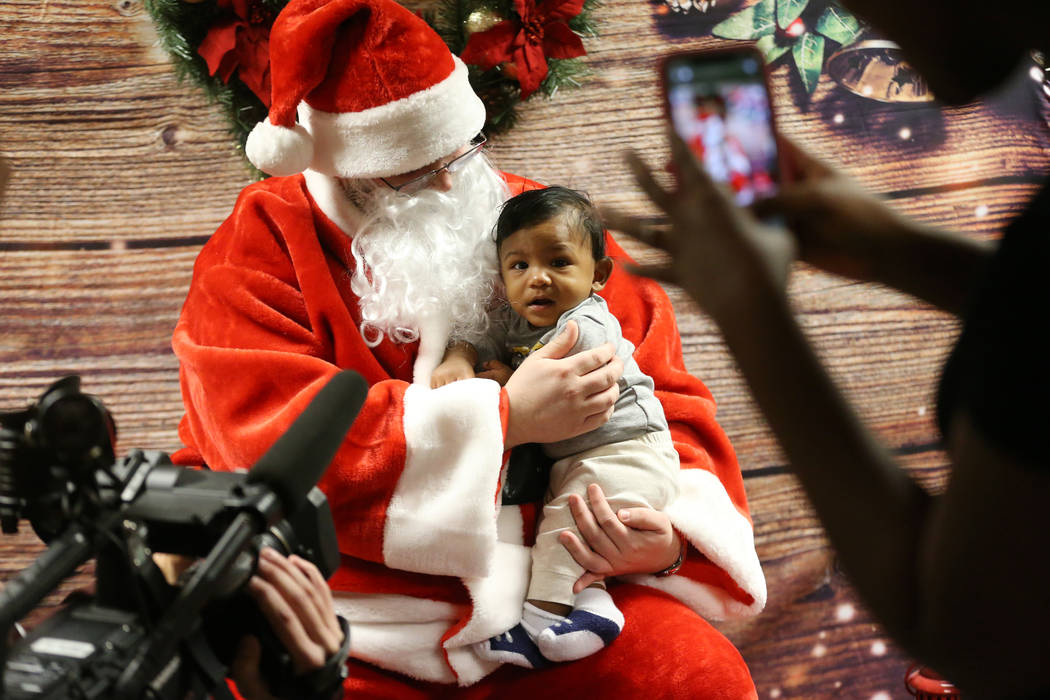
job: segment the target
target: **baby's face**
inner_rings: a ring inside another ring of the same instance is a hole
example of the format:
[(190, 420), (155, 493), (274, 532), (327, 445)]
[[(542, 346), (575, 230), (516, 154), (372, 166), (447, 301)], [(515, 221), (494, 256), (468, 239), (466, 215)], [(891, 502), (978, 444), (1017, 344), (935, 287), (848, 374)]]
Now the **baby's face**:
[(509, 303), (514, 310), (534, 326), (541, 327), (553, 326), (561, 314), (577, 305), (602, 286), (596, 275), (596, 265), (588, 236), (570, 229), (562, 215), (553, 219), (519, 230), (504, 240), (500, 248), (500, 268)]

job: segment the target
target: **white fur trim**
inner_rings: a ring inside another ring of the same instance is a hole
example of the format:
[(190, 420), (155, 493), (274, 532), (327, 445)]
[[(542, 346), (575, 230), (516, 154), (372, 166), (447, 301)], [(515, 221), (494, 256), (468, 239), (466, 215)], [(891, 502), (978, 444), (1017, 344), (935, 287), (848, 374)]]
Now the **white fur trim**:
[(441, 649), (441, 639), (451, 625), (468, 613), (467, 608), (449, 603), (394, 594), (372, 595), (333, 591), (333, 604), (336, 611), (351, 623), (351, 656), (419, 680), (450, 684), (457, 680)]
[(309, 131), (314, 141), (312, 169), (329, 175), (350, 178), (387, 177), (413, 171), (448, 155), (468, 142), (481, 130), (485, 120), (485, 106), (470, 87), (466, 66), (454, 55), (455, 69), (443, 81), (402, 99), (359, 112), (333, 113), (318, 110), (301, 101), (298, 108), (299, 122)]
[(417, 355), (413, 368), (413, 382), (429, 389), (433, 372), (442, 361), (449, 337), (450, 320), (446, 308), (433, 310), (419, 321), (419, 343)]
[(621, 577), (623, 581), (644, 585), (664, 592), (674, 597), (705, 618), (711, 621), (721, 621), (747, 618), (758, 614), (764, 608), (765, 596), (764, 588), (762, 598), (749, 606), (731, 597), (722, 589), (695, 581), (683, 576), (656, 577), (649, 575), (632, 575)]
[[(352, 632), (351, 655), (381, 667), (423, 680), (441, 683), (473, 684), (496, 669), (500, 664), (482, 659), (473, 651), (473, 644), (505, 631), (520, 620), (531, 563), (531, 550), (519, 544), (499, 542), (494, 549), (490, 576), (462, 579), (472, 599), (472, 609), (450, 603), (395, 594), (362, 594), (332, 591), (335, 611), (351, 622)], [(521, 525), (520, 507), (511, 505), (500, 510), (508, 514), (508, 530)], [(457, 634), (445, 641), (443, 653), (441, 637), (469, 612), (470, 620)]]
[(373, 623), (361, 623), (351, 619), (351, 655), (379, 667), (400, 673), (419, 680), (449, 684), (456, 683), (456, 676), (446, 661), (440, 645), (441, 636), (448, 630), (449, 622), (397, 623), (393, 624)]
[(475, 653), (472, 647), (458, 647), (447, 650), (448, 661), (456, 673), (458, 685), (464, 687), (472, 685), (503, 665), (499, 662), (483, 659)]
[(303, 173), (308, 192), (321, 211), (347, 235), (351, 237), (356, 234), (364, 215), (350, 202), (337, 179), (307, 168)]
[[(524, 520), (520, 506), (502, 506), (497, 517), (498, 541), (506, 543), (520, 545), (524, 545)], [(506, 466), (501, 476), (501, 482), (506, 484)]]
[(722, 484), (714, 474), (702, 469), (683, 469), (679, 474), (680, 492), (678, 498), (665, 509), (675, 528), (714, 563), (726, 571), (736, 583), (754, 599), (750, 605), (741, 603), (722, 590), (679, 576), (659, 578), (652, 576), (631, 576), (624, 579), (662, 590), (674, 596), (708, 619), (722, 620), (753, 616), (764, 608), (767, 594), (766, 583), (754, 545), (753, 529), (748, 519), (735, 508)]
[[(459, 632), (444, 643), (450, 662), (456, 673), (460, 685), (468, 685), (476, 682), (500, 665), (481, 659), (473, 650), (472, 645), (508, 630), (520, 620), (528, 583), (531, 564), (531, 549), (518, 544), (500, 542), (496, 545), (490, 575), (485, 577), (465, 578), (463, 582), (471, 596), (473, 607), (470, 620)], [(516, 505), (502, 510), (519, 510)]]
[(503, 439), (499, 410), (500, 386), (490, 380), (471, 379), (452, 383), (434, 390), (411, 384), (405, 392), (403, 425), (406, 444), (405, 464), (397, 486), (387, 508), (383, 544), (384, 563), (393, 568), (438, 575), (483, 576), (489, 573), (496, 541), (496, 488), (502, 463)]
[(451, 624), (465, 613), (465, 609), (452, 603), (397, 594), (365, 594), (332, 590), (334, 611), (356, 624), (361, 623), (410, 623), (414, 624), (439, 621)]
[[(363, 617), (356, 603), (347, 604), (335, 597), (336, 612), (351, 622), (351, 656), (368, 662), (379, 667), (421, 680), (437, 683), (468, 685), (473, 684), (499, 667), (499, 663), (481, 659), (469, 645), (458, 645), (442, 650), (441, 638), (463, 613), (452, 612), (453, 606), (446, 603), (450, 615), (447, 619), (425, 620), (407, 620), (402, 605), (412, 608), (418, 599), (407, 596), (373, 596), (386, 599), (383, 604), (389, 607), (384, 620), (378, 621), (370, 617)], [(520, 603), (517, 612), (520, 617), (521, 608)]]
[(531, 562), (531, 548), (501, 542), (496, 545), (491, 575), (483, 577), (470, 577), (462, 579), (472, 598), (473, 610), (470, 622), (448, 641), (446, 646), (450, 648), (479, 642), (507, 630), (520, 620), (530, 574)]
[(277, 176), (286, 176), (300, 173), (308, 167), (314, 155), (314, 148), (312, 136), (302, 125), (297, 124), (290, 128), (272, 125), (268, 117), (253, 128), (246, 141), (245, 153), (251, 163), (264, 172)]

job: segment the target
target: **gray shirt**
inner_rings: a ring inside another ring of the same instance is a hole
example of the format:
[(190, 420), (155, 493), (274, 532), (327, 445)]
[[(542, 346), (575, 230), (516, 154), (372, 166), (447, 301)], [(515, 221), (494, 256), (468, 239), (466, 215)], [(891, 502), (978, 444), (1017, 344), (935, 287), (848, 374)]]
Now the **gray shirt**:
[(622, 337), (621, 326), (600, 296), (592, 295), (561, 315), (554, 327), (534, 327), (505, 304), (490, 315), (491, 325), (488, 342), (478, 346), (479, 356), (483, 361), (495, 357), (515, 368), (532, 352), (540, 348), (562, 331), (569, 320), (576, 321), (580, 332), (579, 339), (569, 354), (574, 354), (611, 342), (624, 364), (624, 371), (619, 383), (620, 395), (611, 418), (599, 428), (570, 439), (543, 445), (548, 456), (558, 459), (602, 445), (638, 437), (646, 433), (667, 430), (668, 426), (661, 405), (654, 395), (654, 384), (651, 378), (642, 372), (633, 358), (634, 345)]

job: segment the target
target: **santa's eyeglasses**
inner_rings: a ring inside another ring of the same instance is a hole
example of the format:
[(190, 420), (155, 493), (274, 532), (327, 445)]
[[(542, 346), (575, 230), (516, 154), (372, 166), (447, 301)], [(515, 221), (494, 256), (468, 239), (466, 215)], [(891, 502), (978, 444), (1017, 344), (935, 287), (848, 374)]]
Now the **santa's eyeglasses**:
[(427, 172), (399, 185), (393, 185), (385, 178), (379, 178), (389, 187), (400, 194), (413, 195), (425, 189), (443, 172), (455, 173), (462, 168), (480, 152), (488, 140), (483, 133), (479, 133), (470, 143), (468, 150), (439, 168)]

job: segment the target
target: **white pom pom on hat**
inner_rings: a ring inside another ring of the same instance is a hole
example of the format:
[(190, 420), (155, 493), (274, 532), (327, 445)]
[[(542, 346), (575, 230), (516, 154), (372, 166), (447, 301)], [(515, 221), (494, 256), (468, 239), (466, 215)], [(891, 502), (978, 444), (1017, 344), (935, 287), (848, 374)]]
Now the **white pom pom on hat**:
[(329, 175), (352, 178), (386, 177), (416, 170), (457, 150), (480, 131), (485, 121), (485, 107), (470, 86), (466, 68), (425, 21), (392, 0), (291, 0), (276, 18), (270, 36), (272, 99), (268, 118), (254, 127), (244, 148), (249, 159), (257, 168), (273, 175), (292, 175), (310, 168)]
[(245, 143), (245, 152), (249, 160), (259, 169), (269, 174), (279, 176), (293, 175), (308, 169), (313, 159), (314, 144), (310, 133), (302, 126), (297, 124), (290, 128), (274, 126), (268, 118), (254, 126)]

